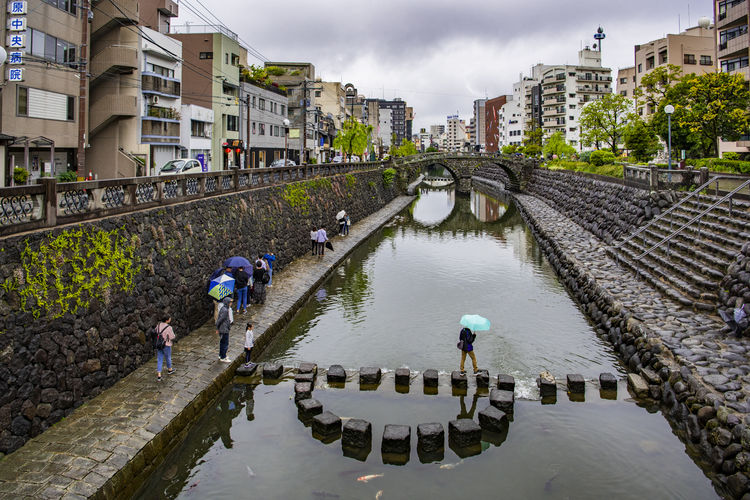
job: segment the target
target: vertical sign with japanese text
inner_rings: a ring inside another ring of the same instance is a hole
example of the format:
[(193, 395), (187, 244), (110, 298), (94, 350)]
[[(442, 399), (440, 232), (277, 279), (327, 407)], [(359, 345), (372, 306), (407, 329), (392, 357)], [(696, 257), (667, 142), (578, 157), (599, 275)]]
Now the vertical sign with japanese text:
[(28, 9), (28, 5), (26, 1), (8, 1), (7, 4), (8, 19), (6, 27), (8, 33), (6, 43), (8, 56), (7, 61), (9, 66), (7, 80), (13, 82), (22, 82), (24, 70), (22, 67), (24, 63), (23, 56), (27, 41), (27, 20), (26, 16)]

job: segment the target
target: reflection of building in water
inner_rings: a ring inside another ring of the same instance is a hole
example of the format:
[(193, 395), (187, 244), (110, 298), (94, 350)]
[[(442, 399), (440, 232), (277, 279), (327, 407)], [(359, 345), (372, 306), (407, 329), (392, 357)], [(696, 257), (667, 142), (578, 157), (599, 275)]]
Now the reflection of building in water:
[(498, 201), (483, 194), (472, 190), (471, 195), (471, 209), (474, 216), (481, 222), (492, 222), (497, 220), (504, 214), (507, 209), (507, 206), (502, 204)]

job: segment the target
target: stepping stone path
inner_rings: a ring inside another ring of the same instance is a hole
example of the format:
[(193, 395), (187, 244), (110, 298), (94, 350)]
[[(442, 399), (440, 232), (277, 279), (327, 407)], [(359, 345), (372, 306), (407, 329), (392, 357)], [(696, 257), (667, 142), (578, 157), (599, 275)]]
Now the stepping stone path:
[(300, 414), (306, 417), (311, 417), (323, 413), (323, 406), (319, 401), (315, 399), (310, 398), (308, 399), (304, 399), (297, 401), (298, 410)]
[(490, 404), (498, 409), (507, 413), (512, 413), (514, 405), (514, 393), (510, 391), (505, 391), (498, 389), (492, 389), (490, 396)]
[(617, 390), (617, 379), (614, 374), (608, 373), (602, 373), (599, 378), (600, 386), (601, 390)]
[(408, 454), (410, 451), (410, 439), (411, 427), (404, 425), (397, 425), (389, 424), (385, 426), (382, 440), (381, 449), (381, 453), (402, 454)]
[(462, 389), (466, 389), (468, 385), (468, 380), (466, 374), (461, 375), (460, 371), (453, 371), (451, 374), (451, 384), (453, 388)]
[(355, 448), (368, 448), (371, 446), (372, 434), (372, 426), (370, 422), (359, 419), (350, 419), (343, 425), (342, 440), (342, 445)]
[(585, 393), (585, 380), (583, 376), (579, 374), (567, 374), (567, 382), (568, 392), (576, 394), (581, 394)]
[(409, 368), (400, 368), (395, 371), (395, 385), (408, 386), (410, 382), (410, 376), (411, 374)]
[(359, 381), (360, 385), (375, 385), (380, 383), (381, 377), (381, 369), (376, 367), (362, 367), (359, 371)]
[(331, 365), (327, 372), (327, 380), (330, 384), (331, 382), (335, 383), (344, 383), (346, 380), (346, 373), (344, 369), (341, 365)]
[(483, 369), (478, 371), (476, 375), (476, 381), (477, 387), (482, 388), (489, 388), (489, 379), (490, 379), (488, 370)]
[(515, 389), (515, 380), (513, 376), (509, 375), (502, 374), (498, 374), (497, 379), (497, 388), (501, 390), (509, 391), (513, 392)]
[(276, 363), (265, 363), (263, 367), (263, 379), (278, 379), (282, 376), (284, 368), (282, 364)]
[(424, 423), (417, 426), (418, 448), (419, 450), (425, 453), (434, 453), (444, 448), (445, 437), (443, 425), (440, 423)]
[(329, 411), (325, 411), (313, 417), (312, 424), (313, 432), (323, 436), (332, 436), (341, 433), (342, 427), (342, 423), (341, 418)]
[(509, 422), (506, 413), (491, 405), (480, 411), (478, 415), (480, 426), (486, 430), (499, 433), (508, 428)]
[(423, 374), (423, 383), (424, 387), (434, 387), (434, 388), (438, 387), (438, 383), (439, 375), (436, 369), (427, 369)]
[(457, 447), (462, 448), (478, 445), (481, 441), (481, 427), (472, 419), (460, 419), (449, 421), (449, 439), (451, 443)]

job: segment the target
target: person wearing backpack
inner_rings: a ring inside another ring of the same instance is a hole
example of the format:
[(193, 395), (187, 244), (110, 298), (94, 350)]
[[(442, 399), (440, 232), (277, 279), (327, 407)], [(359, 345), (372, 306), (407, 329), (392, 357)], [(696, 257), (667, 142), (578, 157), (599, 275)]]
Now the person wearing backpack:
[(466, 374), (464, 367), (465, 361), (467, 354), (471, 358), (475, 375), (478, 370), (477, 363), (473, 348), (473, 343), (477, 336), (468, 328), (464, 327), (460, 332), (459, 337), (459, 341), (457, 346), (461, 351), (460, 372), (462, 376)]
[(172, 345), (175, 335), (170, 324), (172, 319), (170, 315), (165, 314), (162, 319), (157, 325), (155, 329), (156, 336), (155, 341), (155, 345), (157, 352), (157, 380), (161, 381), (162, 367), (165, 360), (169, 375), (175, 372), (172, 366), (171, 351)]
[(227, 356), (229, 341), (230, 328), (233, 321), (232, 309), (231, 308), (232, 301), (231, 297), (225, 297), (222, 301), (217, 320), (216, 321), (216, 334), (219, 335), (219, 361), (229, 363), (233, 362)]

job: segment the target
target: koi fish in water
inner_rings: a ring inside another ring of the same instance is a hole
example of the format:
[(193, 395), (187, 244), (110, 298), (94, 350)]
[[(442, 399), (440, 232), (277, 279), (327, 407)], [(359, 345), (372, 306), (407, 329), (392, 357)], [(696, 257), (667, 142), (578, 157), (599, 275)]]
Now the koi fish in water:
[(382, 477), (385, 475), (381, 473), (382, 474), (372, 474), (359, 477), (357, 479), (358, 482), (362, 482), (366, 483), (373, 479)]
[(383, 490), (379, 490), (376, 494), (375, 496), (375, 500), (379, 500), (381, 499), (383, 494)]

